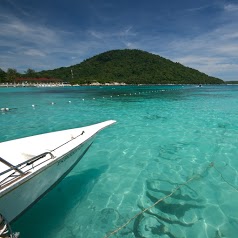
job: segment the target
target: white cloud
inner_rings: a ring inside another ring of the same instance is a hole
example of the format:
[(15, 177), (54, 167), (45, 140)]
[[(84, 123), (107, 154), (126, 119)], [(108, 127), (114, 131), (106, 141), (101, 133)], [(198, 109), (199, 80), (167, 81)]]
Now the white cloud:
[(121, 32), (120, 30), (117, 34), (121, 36), (127, 37), (128, 36), (136, 36), (137, 35), (136, 32), (133, 32), (133, 27), (131, 26), (127, 26), (129, 27), (125, 27)]
[(34, 45), (40, 47), (48, 46), (50, 49), (50, 46), (56, 47), (63, 43), (64, 37), (68, 37), (71, 33), (54, 28), (50, 27), (37, 23), (22, 20), (10, 15), (5, 15), (1, 14), (0, 17), (0, 35), (2, 44), (12, 46), (13, 44), (18, 47), (24, 45)]
[(230, 63), (226, 62), (226, 58), (224, 57), (218, 57), (210, 56), (212, 57), (207, 57), (196, 55), (193, 56), (191, 55), (183, 57), (177, 59), (179, 63), (198, 69), (202, 72), (204, 72), (211, 75), (215, 75), (216, 73), (220, 73), (226, 71), (230, 71), (230, 70), (238, 72), (238, 67), (237, 69), (238, 64), (236, 63)]
[(171, 41), (168, 46), (170, 50), (167, 53), (168, 57), (174, 61), (179, 62), (189, 67), (197, 69), (209, 75), (222, 78), (223, 79), (230, 79), (237, 80), (238, 70), (238, 59), (237, 61), (238, 49), (237, 39), (238, 35), (238, 23), (228, 24), (222, 25), (216, 29), (207, 33), (201, 34), (192, 38), (182, 39), (176, 39), (176, 41)]
[(96, 38), (101, 40), (102, 39), (104, 38), (105, 34), (103, 34), (103, 33), (92, 30), (90, 30), (88, 31), (90, 35)]
[(33, 49), (27, 49), (24, 53), (25, 55), (34, 56), (42, 56), (42, 57), (47, 55), (43, 52), (39, 50)]
[(178, 62), (179, 62), (186, 65), (190, 64), (195, 65), (204, 65), (213, 64), (217, 64), (221, 62), (222, 58), (208, 57), (196, 55), (189, 55), (184, 57), (178, 58), (177, 57)]
[(136, 36), (137, 34), (137, 33), (132, 31), (133, 27), (132, 26), (128, 26), (121, 29), (108, 29), (104, 31), (92, 30), (92, 29), (88, 31), (89, 35), (90, 35), (96, 38), (101, 40), (106, 39), (112, 39), (118, 37), (125, 37)]
[(238, 4), (227, 4), (224, 6), (224, 10), (230, 12), (238, 11)]
[(238, 45), (234, 43), (229, 43), (231, 44), (223, 45), (219, 45), (221, 46), (217, 48), (217, 52), (220, 54), (223, 54), (224, 58), (225, 56), (232, 57), (237, 57), (238, 53)]
[(135, 49), (136, 48), (136, 44), (131, 42), (124, 42), (124, 43), (126, 47), (127, 48), (131, 49)]
[[(225, 34), (223, 33), (225, 35), (223, 35), (220, 37), (224, 40), (233, 40), (231, 39), (236, 40), (234, 39), (238, 40), (238, 29), (236, 32), (234, 28), (232, 31), (232, 32), (229, 32)], [(234, 30), (234, 33), (233, 31)]]
[[(49, 68), (54, 67), (58, 64), (58, 59), (54, 60), (52, 54), (58, 54), (62, 52), (66, 54), (68, 53), (72, 55), (75, 51), (74, 46), (70, 44), (70, 46), (65, 46), (65, 39), (71, 36), (70, 32), (63, 31), (45, 26), (38, 23), (30, 22), (22, 20), (10, 15), (0, 14), (0, 45), (6, 49), (1, 51), (1, 56), (6, 60), (0, 61), (2, 62), (0, 67), (6, 70), (8, 68), (22, 68), (25, 64), (26, 68), (38, 68), (39, 65), (43, 65), (43, 68)], [(22, 57), (23, 54), (26, 57)]]
[(206, 9), (212, 5), (203, 5), (205, 6), (201, 6), (196, 8), (190, 8), (185, 11), (195, 12), (197, 11), (201, 11), (205, 9)]

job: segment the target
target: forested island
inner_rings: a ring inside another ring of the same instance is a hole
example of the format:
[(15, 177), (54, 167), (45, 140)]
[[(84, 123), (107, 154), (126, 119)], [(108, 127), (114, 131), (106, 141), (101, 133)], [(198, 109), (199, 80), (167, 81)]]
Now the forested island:
[(184, 66), (177, 62), (173, 62), (158, 55), (139, 50), (132, 50), (127, 49), (123, 50), (113, 50), (105, 52), (85, 60), (79, 64), (74, 65), (67, 67), (63, 67), (51, 70), (46, 70), (37, 72), (32, 69), (29, 69), (23, 74), (18, 73), (15, 69), (8, 69), (6, 73), (0, 69), (0, 82), (20, 82), (25, 81), (29, 82), (36, 81), (40, 82), (44, 81), (55, 82), (67, 82), (71, 84), (87, 84), (98, 83), (103, 84), (117, 82), (117, 83), (134, 84), (222, 84), (225, 82), (218, 78), (209, 76), (197, 70)]

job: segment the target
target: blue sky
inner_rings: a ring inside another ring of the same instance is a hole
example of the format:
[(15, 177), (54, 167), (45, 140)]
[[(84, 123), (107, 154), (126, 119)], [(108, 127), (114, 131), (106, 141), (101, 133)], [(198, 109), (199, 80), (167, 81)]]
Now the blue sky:
[(23, 72), (30, 68), (36, 70), (51, 69), (76, 64), (99, 53), (114, 49), (139, 49), (150, 52), (199, 70), (209, 75), (221, 78), (225, 80), (238, 80), (238, 0), (195, 0), (104, 0), (15, 0), (0, 0), (0, 69), (16, 68), (19, 72)]

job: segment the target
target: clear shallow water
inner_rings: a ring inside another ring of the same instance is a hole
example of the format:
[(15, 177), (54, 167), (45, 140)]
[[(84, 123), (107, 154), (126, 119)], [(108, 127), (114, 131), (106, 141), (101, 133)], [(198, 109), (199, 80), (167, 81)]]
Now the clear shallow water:
[(237, 124), (238, 110), (238, 86), (206, 86), (199, 88), (192, 86), (130, 86), (116, 87), (102, 87), (37, 88), (0, 88), (0, 108), (5, 107), (13, 108), (8, 113), (0, 113), (0, 141), (4, 141), (30, 135), (87, 125), (114, 118), (118, 123), (99, 133), (93, 145), (79, 164), (65, 179), (13, 224), (14, 230), (20, 231), (23, 237), (63, 238), (68, 237), (87, 238), (102, 237), (125, 223), (132, 217), (143, 209), (153, 205), (157, 200), (168, 195), (178, 186), (192, 178), (191, 182), (182, 187), (169, 197), (135, 219), (125, 228), (110, 237), (167, 237), (172, 238), (209, 237), (237, 237), (238, 223), (238, 152), (237, 148), (238, 128)]

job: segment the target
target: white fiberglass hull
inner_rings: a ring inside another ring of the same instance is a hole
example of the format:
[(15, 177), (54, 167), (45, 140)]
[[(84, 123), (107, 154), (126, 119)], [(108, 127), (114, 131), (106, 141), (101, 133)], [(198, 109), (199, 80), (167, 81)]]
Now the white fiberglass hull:
[[(71, 141), (61, 145), (53, 150), (51, 150), (54, 157), (42, 162), (39, 159), (37, 166), (31, 165), (32, 169), (28, 170), (24, 167), (22, 170), (26, 169), (25, 175), (16, 181), (15, 182), (5, 183), (0, 190), (0, 212), (9, 222), (15, 219), (20, 215), (28, 208), (36, 202), (51, 188), (70, 172), (72, 169), (80, 160), (92, 144), (95, 134), (100, 130), (114, 123), (116, 121), (109, 121), (83, 128), (84, 133)], [(36, 138), (44, 135), (31, 137), (33, 142), (38, 140)], [(61, 135), (56, 133), (55, 133), (56, 138)], [(0, 152), (1, 150), (1, 144), (7, 143), (9, 142), (0, 143)], [(16, 143), (23, 139), (25, 138), (16, 140)], [(12, 145), (15, 141), (11, 141)], [(47, 136), (43, 139), (46, 140)], [(48, 133), (47, 135), (52, 133)]]

